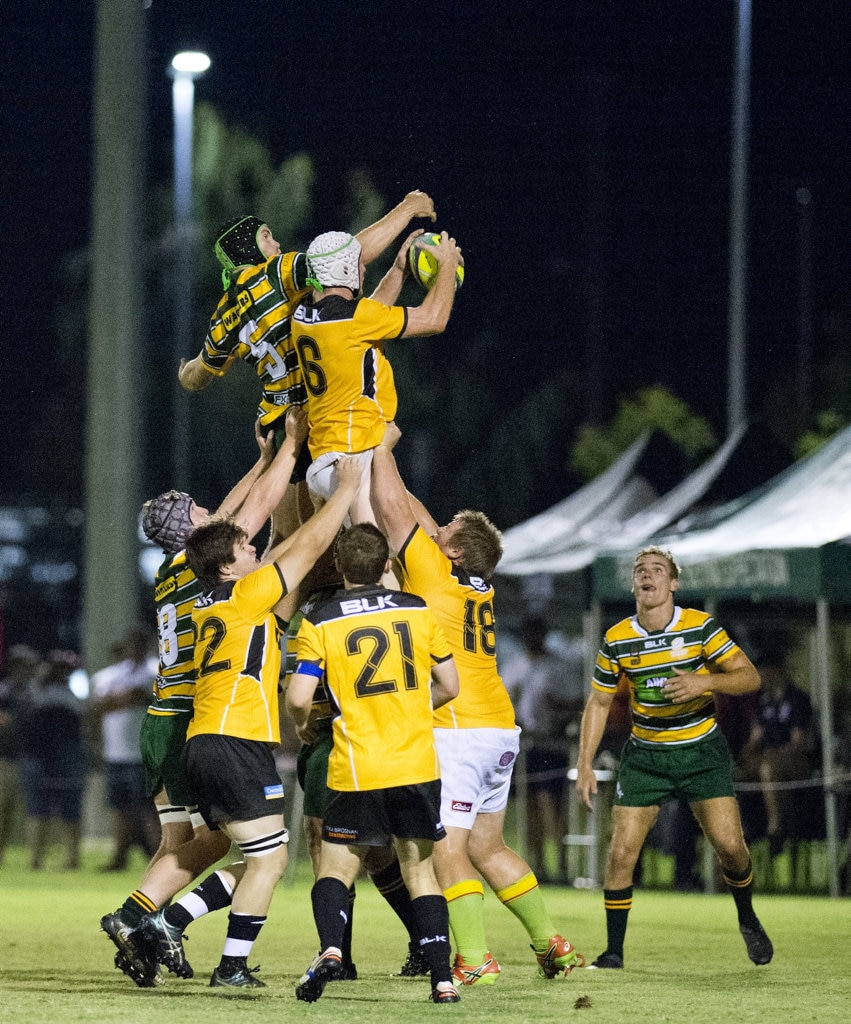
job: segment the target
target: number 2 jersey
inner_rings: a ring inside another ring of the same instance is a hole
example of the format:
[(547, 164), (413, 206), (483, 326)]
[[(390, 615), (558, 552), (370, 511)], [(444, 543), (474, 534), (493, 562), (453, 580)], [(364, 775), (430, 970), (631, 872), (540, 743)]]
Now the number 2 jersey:
[(450, 560), (420, 526), (416, 526), (398, 553), (404, 591), (423, 596), (445, 633), (454, 657), (460, 681), (459, 697), (435, 711), (433, 724), (437, 728), (490, 728), (513, 729), (515, 725), (513, 706), (497, 670), (495, 627), (493, 605), (494, 591), (490, 582), (471, 576)]
[(291, 320), (293, 309), (310, 290), (306, 283), (307, 271), (306, 256), (302, 253), (290, 252), (273, 257), (262, 264), (241, 270), (219, 302), (211, 320), (201, 356), (204, 366), (216, 376), (223, 376), (236, 358), (241, 359), (253, 367), (264, 387), (257, 414), (262, 424), (267, 424), (278, 418), (291, 405), (303, 405), (307, 398), (297, 356), (291, 340)]
[(287, 592), (279, 567), (274, 563), (258, 569), (239, 579), (220, 583), (209, 593), (198, 598), (193, 609), (193, 622), (196, 636), (194, 658), (196, 684), (195, 689), (194, 715), (187, 732), (187, 739), (200, 734), (215, 734), (275, 744), (280, 742), (278, 693), (281, 661), (281, 639), (285, 625), (270, 611)]
[(686, 744), (702, 739), (716, 729), (715, 704), (712, 693), (708, 690), (693, 700), (680, 704), (673, 703), (662, 691), (665, 682), (676, 674), (674, 670), (710, 675), (710, 663), (719, 664), (740, 650), (721, 626), (705, 612), (676, 606), (670, 623), (664, 629), (652, 632), (645, 631), (635, 615), (621, 621), (607, 631), (596, 661), (592, 687), (604, 693), (615, 693), (620, 675), (625, 675), (629, 683), (631, 708), (633, 716), (632, 738), (642, 744)]
[(439, 765), (432, 728), (431, 667), (452, 657), (449, 645), (432, 612), (421, 598), (377, 585), (338, 591), (306, 613), (298, 633), (297, 673), (323, 678), (331, 703), (334, 744), (328, 763), (328, 787), (338, 791), (361, 791), (425, 783), (439, 778)]

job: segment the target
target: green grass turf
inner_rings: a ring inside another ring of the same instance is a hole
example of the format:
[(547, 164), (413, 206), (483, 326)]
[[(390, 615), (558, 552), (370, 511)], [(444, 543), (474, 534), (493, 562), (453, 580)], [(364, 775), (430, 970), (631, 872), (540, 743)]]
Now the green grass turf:
[[(15, 849), (0, 872), (0, 1018), (30, 1024), (64, 1024), (68, 1021), (181, 1024), (238, 1018), (248, 1023), (289, 1021), (420, 1024), (424, 1015), (450, 1015), (462, 1021), (548, 1024), (573, 1020), (586, 1024), (623, 1021), (686, 1024), (717, 1024), (722, 1021), (798, 1024), (807, 1021), (829, 1024), (851, 1018), (851, 978), (846, 953), (851, 915), (849, 901), (815, 897), (757, 896), (756, 907), (777, 949), (772, 965), (756, 968), (747, 958), (730, 897), (636, 890), (626, 945), (625, 971), (575, 971), (567, 980), (540, 980), (522, 927), (489, 893), (486, 898), (486, 919), (491, 949), (504, 969), (496, 986), (462, 990), (462, 1002), (447, 1008), (428, 1003), (428, 980), (390, 977), (403, 963), (407, 942), (401, 926), (367, 880), (359, 881), (355, 915), (354, 957), (361, 977), (357, 982), (331, 984), (316, 1005), (296, 1002), (293, 985), (317, 951), (306, 866), (299, 866), (292, 884), (278, 886), (266, 925), (250, 959), (269, 988), (256, 995), (222, 993), (207, 986), (221, 950), (227, 921), (221, 912), (191, 924), (185, 949), (197, 975), (190, 981), (168, 975), (162, 988), (141, 991), (113, 967), (113, 946), (99, 928), (99, 916), (114, 909), (140, 880), (139, 862), (127, 873), (100, 874), (90, 853), (81, 872), (25, 870), (24, 850)], [(590, 960), (604, 948), (605, 932), (601, 892), (548, 887), (544, 892), (556, 925)]]

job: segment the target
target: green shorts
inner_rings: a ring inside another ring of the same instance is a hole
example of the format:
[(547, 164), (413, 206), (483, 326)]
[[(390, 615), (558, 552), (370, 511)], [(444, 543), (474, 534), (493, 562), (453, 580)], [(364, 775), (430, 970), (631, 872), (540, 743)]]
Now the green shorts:
[(720, 797), (734, 796), (733, 765), (728, 745), (721, 729), (716, 729), (712, 734), (691, 744), (675, 746), (640, 744), (631, 738), (624, 747), (621, 759), (614, 803), (619, 806), (644, 807), (658, 805), (682, 796), (690, 803)]
[(302, 747), (297, 757), (297, 778), (304, 792), (303, 812), (305, 816), (323, 818), (328, 799), (327, 779), (328, 761), (333, 745), (333, 735), (330, 727), (326, 730), (322, 730), (313, 743)]
[(145, 774), (146, 794), (153, 798), (164, 786), (170, 803), (176, 806), (191, 807), (196, 804), (183, 766), (182, 755), (186, 740), (186, 733), (192, 716), (188, 714), (166, 715), (147, 714), (141, 727), (140, 743)]

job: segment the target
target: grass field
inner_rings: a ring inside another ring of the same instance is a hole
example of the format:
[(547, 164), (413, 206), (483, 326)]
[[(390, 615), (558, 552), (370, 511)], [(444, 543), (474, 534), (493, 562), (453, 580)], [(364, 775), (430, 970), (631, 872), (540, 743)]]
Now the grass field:
[[(0, 1017), (29, 1024), (99, 1021), (127, 1024), (216, 1022), (236, 1016), (249, 1024), (283, 1021), (420, 1024), (424, 1015), (451, 1015), (461, 1021), (547, 1024), (577, 1019), (583, 1024), (629, 1022), (712, 1024), (725, 1021), (795, 1024), (845, 1022), (851, 1015), (851, 975), (847, 959), (851, 906), (848, 900), (771, 895), (758, 898), (757, 909), (776, 946), (775, 960), (765, 968), (751, 965), (736, 927), (731, 898), (637, 890), (626, 945), (625, 971), (575, 971), (569, 979), (546, 982), (536, 976), (535, 963), (519, 923), (489, 894), (485, 901), (491, 949), (504, 969), (496, 986), (463, 990), (461, 1003), (445, 1008), (430, 1004), (428, 980), (391, 977), (404, 961), (407, 936), (368, 881), (359, 882), (355, 914), (354, 956), (360, 975), (358, 982), (332, 984), (315, 1005), (296, 1002), (293, 985), (316, 952), (317, 940), (311, 916), (307, 870), (298, 869), (291, 884), (280, 886), (250, 962), (260, 964), (268, 989), (256, 995), (222, 993), (208, 988), (209, 974), (218, 961), (227, 922), (221, 912), (191, 925), (186, 950), (197, 975), (190, 981), (168, 975), (162, 988), (141, 991), (112, 966), (113, 946), (99, 928), (99, 916), (115, 908), (139, 881), (139, 864), (125, 874), (100, 874), (90, 854), (81, 872), (47, 871), (35, 875), (24, 868), (24, 851), (15, 849), (0, 872)], [(556, 925), (591, 959), (605, 947), (605, 931), (601, 892), (548, 887), (545, 891)]]

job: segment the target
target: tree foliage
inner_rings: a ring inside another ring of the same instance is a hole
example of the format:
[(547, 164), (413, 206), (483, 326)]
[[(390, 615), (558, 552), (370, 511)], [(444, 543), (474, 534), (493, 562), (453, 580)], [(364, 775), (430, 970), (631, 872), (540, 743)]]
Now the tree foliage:
[(812, 454), (832, 437), (849, 424), (848, 418), (832, 408), (816, 415), (813, 427), (802, 434), (798, 441), (795, 454), (798, 459)]
[(657, 429), (667, 436), (690, 460), (696, 460), (711, 451), (717, 444), (712, 428), (704, 418), (692, 412), (688, 405), (665, 387), (656, 386), (638, 392), (636, 396), (621, 402), (612, 421), (607, 426), (599, 427), (586, 424), (580, 427), (571, 458), (571, 467), (585, 481), (591, 480), (607, 468), (647, 429)]

